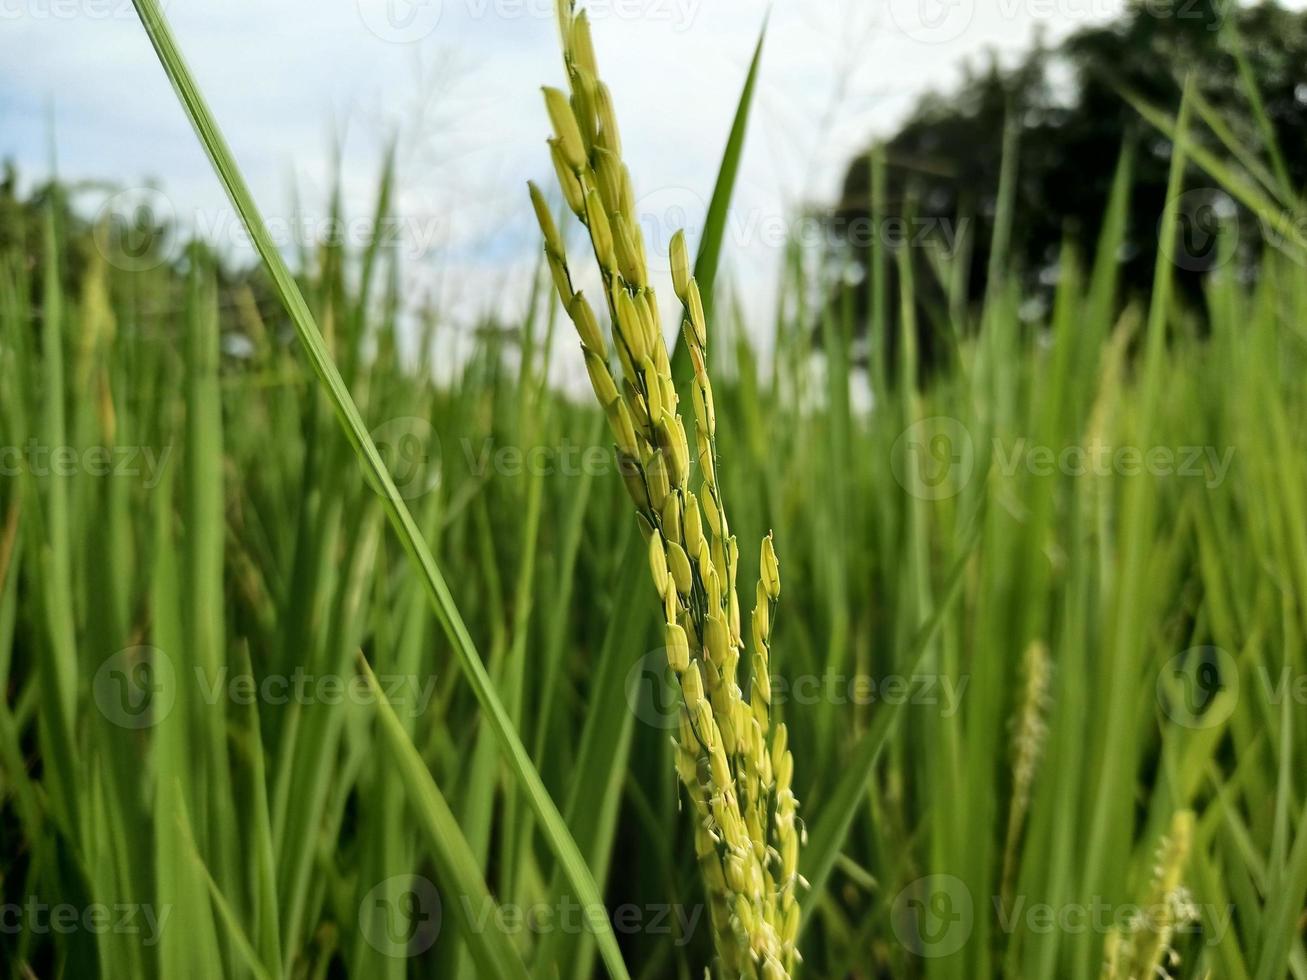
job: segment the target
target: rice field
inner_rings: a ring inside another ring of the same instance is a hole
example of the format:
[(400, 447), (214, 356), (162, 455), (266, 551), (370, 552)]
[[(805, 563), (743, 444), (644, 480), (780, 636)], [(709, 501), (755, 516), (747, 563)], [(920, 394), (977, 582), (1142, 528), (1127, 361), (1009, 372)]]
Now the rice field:
[[(1307, 978), (1307, 713), (1307, 286), (1297, 239), (1284, 236), (1252, 265), (1218, 264), (1195, 302), (1173, 286), (1186, 236), (1185, 191), (1219, 186), (1272, 227), (1288, 221), (1298, 194), (1244, 170), (1185, 104), (1138, 109), (1170, 144), (1171, 194), (1155, 229), (1128, 228), (1133, 146), (1124, 146), (1094, 254), (1063, 251), (1048, 309), (1033, 308), (1003, 254), (1018, 153), (1005, 165), (984, 304), (967, 308), (963, 250), (871, 244), (865, 323), (829, 295), (833, 258), (796, 241), (778, 278), (776, 323), (749, 324), (717, 259), (753, 85), (747, 77), (699, 251), (657, 254), (630, 225), (615, 106), (596, 84), (603, 61), (578, 14), (563, 8), (560, 71), (539, 112), (561, 184), (521, 195), (544, 229), (523, 322), (470, 330), (406, 298), (397, 250), (332, 242), (290, 258), (277, 250), (154, 0), (137, 0), (145, 30), (263, 262), (237, 271), (199, 242), (165, 263), (123, 249), (133, 237), (79, 218), (55, 184), (32, 206), (5, 210), (0, 284), (0, 964), (22, 978), (790, 977), (1273, 980)], [(920, 277), (948, 296), (949, 359), (924, 371), (918, 342)], [(1163, 236), (1151, 292), (1125, 296), (1115, 260), (1135, 234)], [(686, 329), (661, 333), (647, 268), (669, 262)], [(606, 294), (576, 302), (568, 269), (594, 260)], [(598, 399), (550, 384), (562, 360), (592, 380)], [(390, 170), (378, 182), (374, 218), (391, 212)], [(872, 157), (873, 216), (886, 164)], [(466, 357), (440, 362), (455, 332)]]

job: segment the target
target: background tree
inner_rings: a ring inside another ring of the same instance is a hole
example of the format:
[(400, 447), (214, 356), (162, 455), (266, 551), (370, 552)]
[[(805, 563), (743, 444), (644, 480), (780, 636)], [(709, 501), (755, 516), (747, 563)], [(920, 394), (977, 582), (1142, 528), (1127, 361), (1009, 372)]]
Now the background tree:
[[(1127, 246), (1119, 256), (1123, 300), (1149, 289), (1158, 246), (1156, 228), (1164, 204), (1171, 142), (1143, 120), (1121, 94), (1124, 88), (1169, 113), (1176, 111), (1186, 75), (1192, 74), (1198, 91), (1215, 110), (1240, 146), (1248, 148), (1271, 178), (1289, 194), (1307, 183), (1307, 124), (1307, 13), (1288, 11), (1273, 1), (1245, 7), (1223, 0), (1141, 0), (1117, 21), (1080, 30), (1052, 48), (1039, 41), (1017, 64), (1002, 66), (992, 57), (980, 67), (969, 66), (957, 91), (926, 95), (896, 134), (878, 146), (887, 166), (885, 205), (877, 227), (912, 214), (918, 227), (941, 221), (964, 223), (971, 242), (964, 293), (970, 302), (983, 294), (995, 213), (1006, 119), (1016, 127), (1018, 162), (1010, 264), (1032, 294), (1047, 297), (1056, 281), (1058, 257), (1065, 240), (1083, 254), (1093, 253), (1117, 162), (1127, 141), (1134, 148)], [(1232, 258), (1249, 270), (1262, 240), (1257, 220), (1228, 201), (1208, 177), (1196, 170), (1189, 179), (1182, 220), (1194, 223), (1199, 242), (1176, 260), (1181, 293), (1194, 296), (1206, 271)], [(838, 301), (853, 304), (859, 325), (870, 319), (865, 304), (869, 250), (842, 233), (870, 217), (870, 150), (851, 162), (832, 221), (852, 273), (837, 288)], [(946, 349), (944, 287), (914, 248), (923, 365), (938, 361)], [(1213, 224), (1224, 216), (1238, 223), (1238, 250), (1218, 248)], [(1277, 138), (1270, 146), (1259, 123), (1257, 100)], [(1226, 157), (1210, 132), (1194, 133)]]

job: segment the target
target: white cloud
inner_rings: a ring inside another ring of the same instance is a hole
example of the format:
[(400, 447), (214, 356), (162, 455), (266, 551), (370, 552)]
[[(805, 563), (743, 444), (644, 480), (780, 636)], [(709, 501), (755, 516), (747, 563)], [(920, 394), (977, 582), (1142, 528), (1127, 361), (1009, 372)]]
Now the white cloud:
[[(551, 0), (173, 0), (166, 6), (183, 49), (266, 214), (289, 220), (295, 188), (305, 210), (321, 215), (331, 183), (333, 146), (340, 145), (343, 189), (353, 214), (369, 214), (382, 149), (392, 132), (401, 134), (401, 213), (434, 247), (426, 267), (430, 280), (458, 293), (456, 306), (465, 313), (483, 312), (514, 292), (501, 270), (530, 268), (535, 236), (523, 186), (529, 177), (553, 182), (543, 141), (548, 130), (537, 87), (562, 79)], [(726, 255), (749, 312), (766, 324), (779, 252), (776, 230), (798, 202), (833, 197), (850, 155), (907, 109), (916, 93), (951, 78), (961, 57), (989, 45), (1023, 45), (1038, 21), (1061, 29), (1119, 7), (1122, 0), (811, 0), (776, 0)], [(225, 227), (226, 204), (126, 0), (0, 0), (0, 156), (16, 159), (28, 179), (46, 174), (52, 116), (59, 171), (67, 179), (110, 179), (128, 186), (155, 179), (182, 216), (199, 214), (208, 227)], [(593, 0), (595, 43), (622, 122), (625, 153), (659, 251), (681, 215), (693, 226), (711, 190), (742, 82), (767, 6), (756, 0)]]

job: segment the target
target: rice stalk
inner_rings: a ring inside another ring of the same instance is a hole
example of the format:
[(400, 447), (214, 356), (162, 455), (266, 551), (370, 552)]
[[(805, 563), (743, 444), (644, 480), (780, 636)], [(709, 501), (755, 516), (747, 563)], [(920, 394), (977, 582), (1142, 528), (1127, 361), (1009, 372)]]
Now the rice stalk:
[(1170, 978), (1181, 960), (1171, 945), (1177, 931), (1197, 920), (1198, 916), (1190, 896), (1182, 882), (1193, 839), (1194, 817), (1192, 811), (1182, 810), (1174, 813), (1169, 831), (1158, 844), (1149, 892), (1142, 913), (1120, 930), (1113, 930), (1108, 936), (1104, 959), (1104, 977), (1108, 980), (1144, 980), (1148, 978)]
[(1050, 665), (1047, 647), (1037, 640), (1029, 645), (1023, 658), (1025, 679), (1019, 713), (1014, 719), (1012, 746), (1013, 789), (1006, 835), (1002, 879), (1002, 895), (1005, 903), (1011, 899), (1015, 879), (1019, 845), (1030, 804), (1032, 788), (1039, 769), (1048, 735), (1047, 717)]
[(719, 483), (713, 391), (707, 368), (707, 326), (703, 298), (691, 269), (683, 231), (674, 236), (669, 250), (674, 289), (685, 310), (683, 332), (694, 370), (692, 397), (700, 481), (698, 493), (690, 489), (690, 450), (654, 291), (649, 282), (644, 240), (635, 219), (634, 198), (609, 90), (599, 78), (587, 15), (560, 1), (559, 12), (569, 90), (543, 89), (554, 132), (549, 148), (567, 206), (587, 229), (603, 283), (621, 385), (611, 370), (608, 348), (592, 305), (575, 289), (563, 239), (539, 187), (529, 187), (556, 290), (577, 330), (590, 380), (615, 440), (618, 465), (648, 545), (651, 574), (665, 617), (666, 653), (682, 692), (675, 764), (695, 816), (695, 848), (710, 906), (719, 974), (723, 976), (776, 979), (792, 976), (799, 958), (798, 857), (801, 837), (786, 726), (770, 716), (770, 642), (781, 581), (771, 535), (763, 539), (751, 624), (751, 698), (740, 687), (740, 660), (746, 653), (736, 583), (739, 553)]

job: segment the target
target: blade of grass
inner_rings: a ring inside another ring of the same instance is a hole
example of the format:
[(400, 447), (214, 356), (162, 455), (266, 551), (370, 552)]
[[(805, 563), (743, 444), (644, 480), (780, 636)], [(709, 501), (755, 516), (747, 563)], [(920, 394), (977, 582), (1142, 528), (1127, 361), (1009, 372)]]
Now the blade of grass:
[(1238, 17), (1228, 16), (1222, 18), (1223, 39), (1236, 60), (1241, 83), (1265, 142), (1265, 148), (1271, 160), (1282, 195), (1288, 200), (1294, 200), (1294, 190), (1276, 132), (1267, 112), (1255, 74), (1247, 56), (1242, 36), (1238, 28)]
[(227, 931), (227, 938), (231, 947), (257, 980), (271, 980), (273, 975), (255, 950), (253, 944), (242, 928), (238, 917), (226, 900), (199, 852), (185, 806), (183, 801), (175, 816), (179, 834), (190, 860), (207, 886), (211, 901), (219, 919)]
[[(1292, 848), (1283, 861), (1272, 865), (1273, 880), (1262, 924), (1262, 950), (1256, 973), (1257, 980), (1272, 980), (1284, 974), (1284, 965), (1301, 930), (1301, 918), (1304, 901), (1307, 897), (1307, 808), (1304, 808), (1297, 827)], [(1286, 700), (1282, 710), (1282, 760), (1277, 789), (1276, 838), (1273, 854), (1287, 847), (1287, 831), (1288, 809), (1294, 793), (1292, 782), (1292, 709)]]
[(403, 780), (409, 788), (412, 808), (422, 824), (445, 886), (456, 894), (456, 899), (444, 905), (454, 911), (462, 927), (461, 934), (479, 967), (490, 977), (527, 979), (527, 972), (506, 934), (489, 925), (497, 920), (498, 907), (488, 890), (476, 860), (444, 797), (420, 756), (403, 724), (395, 713), (365, 658), (360, 655), (359, 664), (375, 699), (383, 738)]
[[(413, 563), (424, 580), (431, 602), (457, 655), (460, 666), (498, 740), (515, 778), (522, 784), (528, 800), (579, 901), (591, 907), (602, 907), (602, 898), (576, 844), (527, 753), (487, 673), (446, 582), (415, 521), (399, 493), (326, 346), (315, 319), (273, 241), (231, 153), (188, 68), (156, 0), (132, 0), (153, 47), (215, 171), (244, 224), (294, 324), (305, 353), (331, 401), (346, 436), (376, 487), (380, 487), (387, 514)], [(628, 974), (610, 922), (605, 917), (596, 930), (601, 953), (612, 976), (625, 980)], [(410, 779), (410, 793), (418, 792)]]
[[(1233, 197), (1249, 208), (1259, 220), (1277, 234), (1272, 243), (1294, 258), (1301, 259), (1303, 248), (1291, 212), (1279, 207), (1258, 188), (1244, 179), (1229, 166), (1200, 144), (1190, 142), (1187, 152), (1191, 159)], [(1118, 86), (1119, 93), (1143, 118), (1174, 142), (1181, 127), (1173, 117), (1155, 107), (1123, 86)]]
[[(835, 865), (855, 817), (866, 794), (880, 754), (893, 731), (904, 702), (900, 700), (884, 705), (869, 728), (845, 758), (844, 774), (833, 790), (821, 803), (822, 815), (815, 824), (802, 858), (803, 873), (810, 885), (803, 907), (803, 927), (809, 925), (830, 874)], [(980, 539), (981, 522), (976, 520), (941, 592), (940, 600), (929, 619), (921, 627), (904, 659), (906, 676), (917, 675), (933, 651), (931, 646), (961, 588), (968, 561)]]
[[(651, 618), (647, 604), (639, 602), (645, 583), (642, 576), (629, 576), (615, 596), (617, 607), (632, 609), (630, 617), (612, 616), (599, 654), (593, 690), (565, 800), (566, 815), (586, 845), (587, 860), (602, 873), (608, 866), (614, 842), (614, 825), (629, 754), (635, 717), (624, 688), (630, 667), (622, 651), (635, 649), (648, 637)], [(556, 932), (545, 940), (539, 966), (547, 970), (557, 964), (560, 977), (591, 976), (593, 971), (585, 968), (592, 959), (593, 949), (588, 940), (562, 951), (564, 936)], [(644, 551), (632, 542), (637, 539), (628, 526), (624, 565), (643, 571)]]
[[(59, 814), (69, 834), (74, 834), (78, 825), (77, 762), (74, 727), (78, 659), (71, 577), (67, 477), (58, 473), (50, 475), (47, 488), (40, 487), (35, 476), (29, 474), (25, 488), (39, 506), (33, 507), (38, 533), (39, 594), (45, 616), (49, 646), (39, 659), (42, 673), (40, 688), (44, 703), (39, 722), (44, 743), (52, 753), (58, 779), (52, 784)], [(50, 447), (66, 445), (63, 308), (57, 225), (53, 200), (46, 209), (44, 228), (42, 359), (44, 370), (43, 438)]]
[[(757, 77), (767, 30), (767, 18), (764, 18), (742, 91), (737, 104), (732, 125), (723, 154), (695, 260), (694, 275), (700, 286), (706, 322), (712, 323), (716, 278), (719, 268), (731, 201), (743, 153)], [(672, 363), (672, 372), (678, 389), (688, 397), (691, 369), (689, 349), (681, 337), (676, 343)]]
[[(276, 860), (272, 842), (271, 821), (267, 790), (266, 757), (257, 707), (252, 703), (245, 709), (245, 731), (238, 744), (244, 748), (249, 770), (247, 781), (249, 788), (248, 819), (252, 834), (249, 861), (254, 917), (254, 940), (257, 946), (259, 963), (279, 965), (283, 962), (279, 940), (280, 920), (276, 886)], [(247, 643), (239, 645), (237, 666), (243, 676), (254, 676)]]

